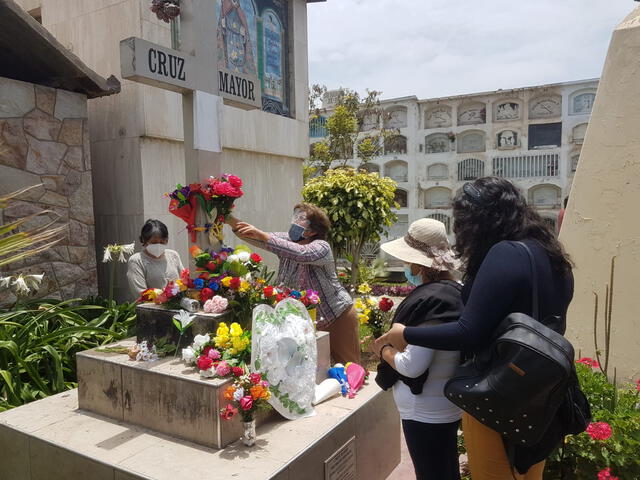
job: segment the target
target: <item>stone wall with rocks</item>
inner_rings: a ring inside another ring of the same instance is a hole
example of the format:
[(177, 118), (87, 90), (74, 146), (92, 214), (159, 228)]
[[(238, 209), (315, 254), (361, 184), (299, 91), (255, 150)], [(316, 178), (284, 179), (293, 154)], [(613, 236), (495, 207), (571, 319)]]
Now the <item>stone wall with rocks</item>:
[[(4, 224), (46, 209), (52, 213), (34, 218), (30, 225), (42, 224), (56, 218), (56, 224), (64, 224), (68, 227), (64, 239), (46, 252), (5, 268), (4, 272), (46, 273), (38, 296), (56, 297), (64, 299), (89, 296), (97, 293), (95, 244), (90, 149), (87, 114), (87, 100), (85, 95), (41, 86), (0, 77), (0, 194), (5, 194), (27, 186), (40, 185), (20, 197), (1, 213), (0, 223)], [(7, 292), (0, 292), (0, 304), (11, 300)]]

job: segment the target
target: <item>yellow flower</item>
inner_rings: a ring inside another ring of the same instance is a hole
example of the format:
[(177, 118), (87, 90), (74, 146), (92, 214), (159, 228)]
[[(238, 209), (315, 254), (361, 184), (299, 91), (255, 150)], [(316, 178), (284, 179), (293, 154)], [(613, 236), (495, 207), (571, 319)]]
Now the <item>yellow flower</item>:
[(240, 352), (245, 350), (247, 346), (246, 342), (242, 338), (238, 337), (233, 337), (231, 340), (232, 346), (236, 351)]
[(221, 281), (221, 283), (224, 287), (229, 288), (232, 277), (228, 276), (226, 277), (224, 277)]
[(258, 278), (260, 279), (257, 279), (257, 283), (260, 285), (262, 285), (266, 283), (266, 280), (262, 278)]
[(228, 335), (229, 333), (229, 329), (226, 323), (221, 321), (217, 329), (216, 334), (217, 336), (224, 335)]
[(372, 297), (367, 297), (366, 301), (369, 306), (373, 307), (377, 305), (377, 304), (376, 300)]
[(365, 305), (361, 298), (357, 298), (355, 304), (355, 308), (358, 310), (364, 310), (365, 306)]
[(223, 348), (223, 349), (227, 348), (230, 342), (230, 339), (228, 335), (219, 335), (215, 337), (214, 338), (214, 343), (217, 348)]
[(250, 283), (248, 281), (244, 280), (242, 280), (239, 288), (239, 292), (244, 292), (248, 291), (250, 287)]
[(364, 314), (365, 313), (361, 313), (359, 314), (358, 315), (358, 319), (360, 323), (360, 324), (364, 324), (368, 323), (369, 318), (368, 315)]
[(187, 290), (187, 287), (180, 278), (175, 281), (175, 284), (180, 288), (178, 289), (182, 292)]
[(362, 294), (367, 294), (371, 292), (371, 287), (366, 283), (362, 283), (358, 288), (358, 292)]
[(230, 333), (232, 337), (240, 337), (243, 333), (243, 331), (241, 327), (238, 323), (235, 322), (231, 324)]

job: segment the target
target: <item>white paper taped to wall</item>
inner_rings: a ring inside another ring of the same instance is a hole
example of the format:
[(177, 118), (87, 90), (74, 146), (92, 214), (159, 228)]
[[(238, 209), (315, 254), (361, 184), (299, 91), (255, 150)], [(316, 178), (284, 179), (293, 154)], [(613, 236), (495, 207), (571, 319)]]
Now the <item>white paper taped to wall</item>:
[(195, 91), (193, 104), (194, 112), (194, 149), (219, 153), (222, 151), (221, 144), (222, 112), (223, 110), (223, 102), (221, 97), (202, 91)]

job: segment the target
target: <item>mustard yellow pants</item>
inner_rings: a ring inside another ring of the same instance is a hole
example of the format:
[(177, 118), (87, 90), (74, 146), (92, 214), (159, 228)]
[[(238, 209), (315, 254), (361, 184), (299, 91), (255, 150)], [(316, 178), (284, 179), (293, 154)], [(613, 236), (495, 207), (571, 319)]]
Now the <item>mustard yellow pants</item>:
[(518, 474), (515, 468), (512, 474), (501, 437), (497, 432), (487, 427), (468, 414), (464, 413), (462, 419), (462, 426), (472, 480), (528, 480), (542, 480), (545, 462), (543, 461), (532, 466), (524, 475)]

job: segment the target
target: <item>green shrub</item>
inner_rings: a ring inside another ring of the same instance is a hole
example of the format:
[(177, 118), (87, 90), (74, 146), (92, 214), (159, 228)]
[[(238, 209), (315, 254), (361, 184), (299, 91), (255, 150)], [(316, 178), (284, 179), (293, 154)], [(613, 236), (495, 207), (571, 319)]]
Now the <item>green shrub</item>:
[(75, 354), (80, 351), (107, 344), (132, 335), (135, 322), (135, 304), (118, 304), (98, 298), (83, 300), (58, 301), (45, 299), (23, 302), (8, 310), (0, 310), (0, 411), (76, 387), (76, 371)]
[[(612, 475), (622, 480), (640, 478), (640, 462), (637, 455), (640, 450), (640, 424), (639, 393), (637, 385), (626, 385), (622, 388), (617, 388), (609, 382), (603, 373), (585, 364), (578, 363), (576, 367), (581, 386), (590, 403), (592, 410), (593, 423), (604, 422), (611, 428), (611, 434), (608, 438), (598, 439), (586, 432), (573, 436), (567, 436), (563, 445), (549, 458), (545, 472), (545, 479), (553, 480), (562, 479), (568, 480), (597, 479), (598, 473), (609, 467)], [(593, 362), (590, 358), (587, 362)]]

